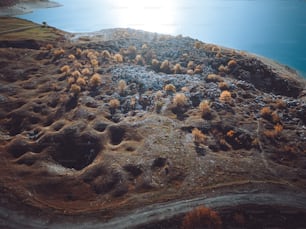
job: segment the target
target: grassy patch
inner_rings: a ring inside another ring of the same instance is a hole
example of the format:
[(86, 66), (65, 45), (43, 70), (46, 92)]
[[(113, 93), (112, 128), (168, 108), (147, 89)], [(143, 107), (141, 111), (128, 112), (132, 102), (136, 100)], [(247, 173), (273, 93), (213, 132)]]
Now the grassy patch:
[(43, 27), (43, 26), (29, 21), (16, 18), (8, 17), (0, 17), (0, 41), (3, 40), (18, 40), (31, 39), (41, 41), (53, 41), (63, 37), (64, 33), (51, 27)]

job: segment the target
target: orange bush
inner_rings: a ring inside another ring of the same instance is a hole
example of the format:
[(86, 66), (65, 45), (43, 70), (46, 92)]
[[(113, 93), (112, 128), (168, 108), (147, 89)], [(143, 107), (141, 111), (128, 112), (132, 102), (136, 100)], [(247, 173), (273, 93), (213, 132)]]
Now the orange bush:
[(75, 58), (76, 57), (72, 54), (71, 53), (68, 57), (69, 59), (74, 60)]
[(127, 87), (127, 85), (125, 80), (120, 80), (118, 83), (118, 89), (120, 94), (123, 94), (125, 91)]
[(272, 130), (268, 130), (264, 131), (264, 135), (269, 138), (274, 138), (278, 136), (282, 131), (283, 130), (283, 126), (282, 125), (278, 123), (279, 124), (274, 125), (274, 129)]
[(236, 66), (237, 64), (238, 63), (234, 60), (230, 60), (227, 64), (227, 66), (231, 68)]
[(196, 41), (194, 45), (194, 46), (196, 49), (200, 49), (202, 47), (202, 43), (198, 41)]
[(231, 137), (230, 138), (234, 136), (235, 132), (234, 130), (230, 130), (226, 133), (227, 137)]
[(120, 105), (120, 101), (117, 99), (111, 99), (109, 102), (110, 109), (117, 109)]
[(91, 86), (95, 86), (93, 87), (99, 86), (102, 82), (101, 76), (97, 73), (96, 73), (90, 78), (90, 82), (89, 82)]
[(226, 102), (230, 102), (231, 100), (231, 93), (228, 91), (226, 90), (222, 92), (219, 98), (221, 100), (219, 101)]
[(166, 86), (165, 84), (164, 90), (170, 92), (176, 92), (176, 87), (172, 84), (167, 84)]
[(183, 220), (182, 227), (182, 229), (193, 229), (202, 228), (217, 229), (221, 229), (222, 222), (217, 212), (203, 206), (201, 206), (196, 208), (190, 212), (186, 214)]
[(81, 76), (81, 73), (78, 71), (76, 70), (72, 72), (71, 75), (72, 77), (77, 78)]
[(69, 71), (70, 73), (70, 67), (67, 65), (65, 65), (61, 67), (60, 70), (62, 73), (66, 73), (66, 75)]
[(101, 54), (104, 59), (110, 59), (111, 57), (111, 55), (108, 50), (103, 50)]
[(80, 72), (84, 75), (89, 75), (90, 74), (90, 70), (87, 68), (85, 68)]
[(86, 80), (82, 77), (78, 77), (78, 78), (76, 82), (79, 86), (83, 87), (86, 86)]
[(207, 138), (207, 136), (201, 132), (202, 131), (197, 128), (194, 128), (192, 131), (193, 139), (194, 137), (194, 142), (199, 144), (200, 143), (205, 143), (205, 142)]
[(223, 80), (223, 79), (220, 75), (214, 74), (208, 74), (207, 78), (206, 79), (207, 81), (212, 82), (222, 82)]
[(168, 60), (164, 60), (161, 64), (160, 69), (162, 72), (166, 73), (170, 72), (170, 64)]
[(260, 115), (263, 117), (270, 116), (272, 112), (270, 108), (268, 107), (263, 107), (260, 111)]
[(225, 90), (229, 89), (229, 85), (225, 82), (220, 82), (219, 81), (218, 86), (221, 90)]
[(173, 102), (174, 104), (179, 107), (179, 106), (183, 106), (187, 104), (187, 96), (186, 98), (185, 94), (181, 93), (177, 93), (174, 95)]
[(179, 63), (175, 64), (175, 65), (173, 69), (174, 73), (177, 74), (182, 73), (182, 68), (180, 64)]
[(199, 109), (201, 113), (201, 115), (203, 118), (208, 117), (211, 115), (211, 111), (209, 101), (206, 100), (202, 101), (199, 105)]
[(119, 63), (122, 63), (123, 62), (123, 58), (121, 54), (118, 53), (114, 55), (114, 60)]
[(78, 95), (81, 91), (81, 90), (80, 86), (76, 85), (77, 84), (72, 84), (70, 90), (74, 95)]

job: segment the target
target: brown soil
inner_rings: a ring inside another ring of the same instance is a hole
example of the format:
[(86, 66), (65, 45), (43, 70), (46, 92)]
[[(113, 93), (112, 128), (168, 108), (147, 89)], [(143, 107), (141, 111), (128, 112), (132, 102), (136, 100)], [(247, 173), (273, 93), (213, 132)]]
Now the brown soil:
[[(131, 30), (109, 30), (93, 35), (72, 35), (47, 27), (36, 27), (32, 29), (0, 35), (0, 178), (1, 200), (7, 200), (3, 206), (12, 209), (31, 209), (32, 214), (39, 213), (46, 216), (61, 215), (87, 217), (98, 216), (102, 221), (151, 204), (173, 201), (204, 195), (208, 197), (230, 193), (275, 192), (282, 190), (303, 194), (306, 189), (306, 126), (305, 81), (292, 70), (269, 61), (246, 53), (200, 42), (190, 38), (161, 35)], [(16, 19), (2, 18), (0, 25), (14, 26), (17, 22), (27, 27), (31, 23)], [(207, 99), (209, 106), (204, 113), (200, 110), (199, 103)], [(170, 67), (164, 67), (160, 63), (167, 59)], [(175, 90), (165, 90), (169, 84), (175, 85)], [(178, 92), (186, 98), (179, 101)], [(160, 64), (151, 64), (153, 59), (158, 60)], [(230, 92), (227, 98), (223, 91)]]

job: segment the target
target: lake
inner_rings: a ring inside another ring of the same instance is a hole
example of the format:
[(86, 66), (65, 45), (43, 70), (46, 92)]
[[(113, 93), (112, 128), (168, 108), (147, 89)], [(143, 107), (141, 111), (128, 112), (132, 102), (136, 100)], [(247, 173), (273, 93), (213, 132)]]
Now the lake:
[(250, 52), (270, 58), (296, 69), (306, 78), (306, 0), (271, 0), (267, 1), (261, 0), (156, 0), (152, 1), (140, 0), (56, 0), (64, 6), (61, 7), (37, 10), (30, 14), (18, 16), (39, 23), (45, 21), (50, 25), (69, 32), (91, 32), (103, 29), (118, 27), (140, 29), (147, 31), (177, 35), (189, 36), (203, 41)]

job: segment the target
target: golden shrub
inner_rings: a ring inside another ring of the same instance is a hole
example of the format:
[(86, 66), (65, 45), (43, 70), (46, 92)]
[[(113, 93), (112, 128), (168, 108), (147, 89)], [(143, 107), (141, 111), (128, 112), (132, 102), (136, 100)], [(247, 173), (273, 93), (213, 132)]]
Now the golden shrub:
[(110, 59), (111, 57), (111, 55), (108, 50), (103, 50), (101, 54), (102, 56), (102, 58), (106, 59)]
[(57, 49), (53, 51), (53, 54), (56, 56), (60, 56), (64, 54), (65, 54), (65, 50), (61, 48), (59, 49)]
[(194, 62), (193, 61), (189, 61), (187, 65), (188, 70), (189, 69), (193, 69), (194, 67)]
[(221, 90), (226, 90), (230, 87), (229, 86), (226, 82), (220, 82), (219, 81), (218, 86)]
[(195, 128), (192, 130), (192, 134), (194, 141), (194, 142), (199, 144), (201, 143), (205, 143), (207, 139), (207, 136), (203, 133), (202, 132), (202, 131), (197, 128)]
[(81, 73), (78, 71), (76, 70), (72, 72), (71, 75), (73, 77), (77, 78), (81, 76)]
[(82, 50), (79, 48), (77, 48), (75, 54), (78, 56), (82, 55)]
[(176, 87), (172, 84), (167, 84), (166, 86), (165, 84), (164, 90), (170, 92), (176, 92)]
[(194, 70), (194, 74), (201, 74), (203, 71), (203, 69), (201, 65), (197, 65)]
[(74, 60), (75, 58), (76, 57), (72, 54), (71, 54), (67, 57), (71, 60)]
[(147, 44), (143, 44), (142, 47), (142, 49), (148, 49), (148, 45)]
[(177, 106), (182, 106), (187, 105), (187, 98), (185, 94), (181, 93), (176, 93), (173, 98), (173, 103)]
[(230, 60), (227, 64), (228, 67), (231, 68), (235, 67), (237, 64), (236, 60), (232, 60), (234, 59)]
[(51, 44), (47, 44), (46, 47), (47, 50), (49, 50), (53, 49), (53, 45)]
[(212, 82), (222, 82), (223, 80), (223, 79), (220, 75), (214, 74), (208, 74), (207, 78), (206, 79), (207, 81)]
[(199, 206), (201, 207), (198, 207), (186, 214), (183, 220), (182, 227), (182, 229), (191, 229), (204, 228), (217, 229), (221, 229), (222, 223), (221, 219), (217, 212), (203, 206)]
[(108, 104), (109, 104), (110, 108), (113, 109), (118, 109), (116, 108), (120, 107), (120, 101), (117, 99), (111, 99)]
[(194, 45), (194, 46), (196, 49), (200, 49), (202, 47), (202, 43), (198, 41), (196, 41)]
[(136, 54), (135, 60), (135, 64), (140, 65), (144, 65), (145, 63), (145, 61), (143, 57), (139, 54), (137, 56)]
[(205, 100), (203, 100), (199, 105), (199, 109), (201, 113), (202, 118), (203, 117), (206, 117), (210, 115), (211, 113), (211, 111), (209, 101)]
[(82, 77), (78, 77), (78, 78), (76, 82), (79, 86), (83, 87), (86, 86), (86, 80)]
[(82, 69), (81, 73), (84, 75), (89, 75), (90, 74), (90, 70), (87, 68), (83, 68), (85, 69)]
[(97, 73), (95, 73), (90, 79), (89, 83), (90, 85), (95, 87), (101, 85), (102, 81), (101, 76)]
[(227, 70), (225, 66), (224, 65), (220, 65), (218, 68), (218, 71), (221, 72), (226, 72)]
[(182, 73), (182, 68), (180, 64), (179, 63), (175, 64), (175, 66), (173, 68), (173, 72), (176, 74)]
[(264, 131), (264, 135), (269, 138), (274, 138), (280, 135), (280, 134), (283, 130), (283, 126), (282, 125), (278, 123), (279, 124), (274, 125), (274, 129), (272, 130), (268, 130)]
[(124, 80), (120, 80), (118, 83), (118, 90), (121, 95), (126, 89), (127, 87), (126, 81)]
[(73, 77), (69, 77), (67, 80), (68, 84), (73, 84), (75, 82), (75, 78)]
[(226, 134), (226, 136), (232, 138), (234, 136), (235, 132), (234, 130), (229, 130)]
[(122, 63), (123, 61), (123, 56), (120, 54), (118, 53), (114, 55), (114, 60), (119, 63)]
[(76, 84), (72, 84), (70, 90), (72, 93), (76, 95), (80, 93), (81, 91), (81, 90), (80, 86)]
[(170, 71), (170, 64), (168, 60), (165, 60), (161, 63), (160, 68), (161, 71), (166, 73)]
[(260, 115), (265, 118), (271, 117), (272, 112), (270, 108), (268, 107), (263, 107), (260, 111)]
[(66, 73), (66, 74), (70, 72), (70, 67), (67, 65), (65, 65), (61, 67), (60, 70), (62, 73)]
[(219, 100), (222, 102), (230, 102), (232, 97), (231, 98), (231, 93), (229, 91), (225, 90), (226, 91), (222, 91), (222, 93), (220, 95)]
[(195, 72), (191, 69), (188, 69), (187, 72), (188, 75), (193, 75), (194, 73)]

